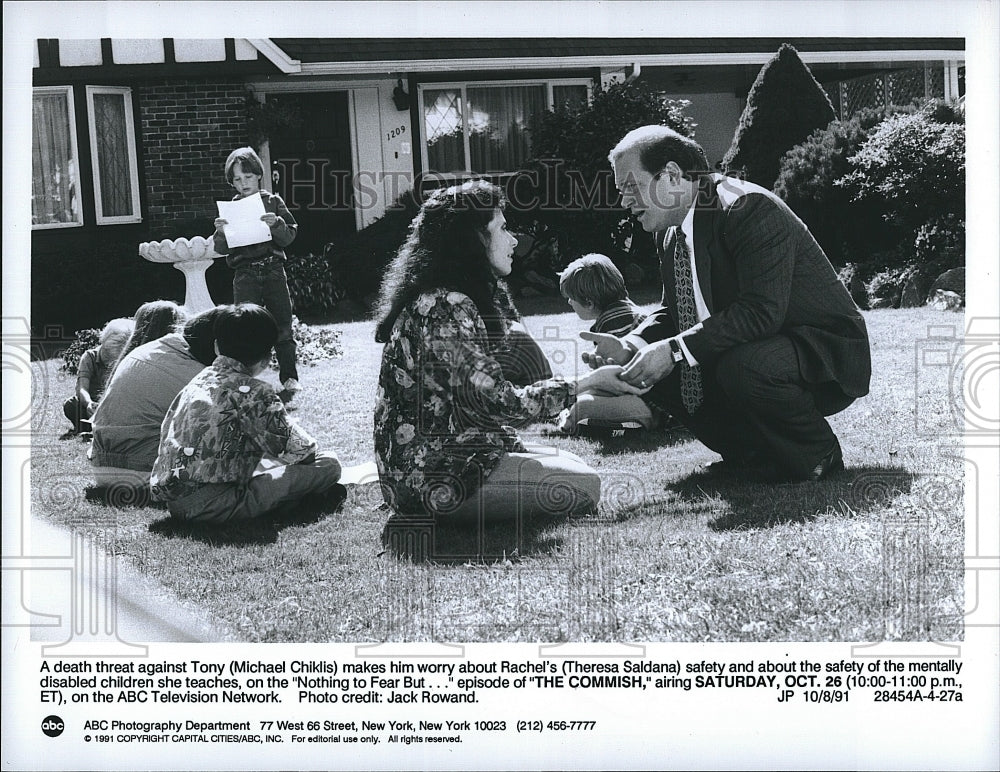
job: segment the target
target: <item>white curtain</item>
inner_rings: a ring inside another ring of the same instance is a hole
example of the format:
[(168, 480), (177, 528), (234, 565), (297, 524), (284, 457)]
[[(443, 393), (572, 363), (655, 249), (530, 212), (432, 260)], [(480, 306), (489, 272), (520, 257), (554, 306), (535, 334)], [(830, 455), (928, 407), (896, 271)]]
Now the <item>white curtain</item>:
[(470, 136), (470, 171), (483, 174), (491, 174), (517, 171), (531, 155), (530, 122), (533, 115), (547, 109), (546, 87), (542, 85), (467, 87), (468, 102), (467, 119)]
[(80, 217), (79, 184), (69, 121), (69, 105), (66, 93), (36, 93), (33, 97), (32, 175), (32, 223), (39, 224), (82, 222)]

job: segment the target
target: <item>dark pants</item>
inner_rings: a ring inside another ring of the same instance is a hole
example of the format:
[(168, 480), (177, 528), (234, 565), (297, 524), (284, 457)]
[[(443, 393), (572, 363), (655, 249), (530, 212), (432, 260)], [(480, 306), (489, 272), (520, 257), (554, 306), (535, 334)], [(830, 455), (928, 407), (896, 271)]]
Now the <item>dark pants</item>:
[(91, 430), (91, 426), (89, 422), (90, 417), (86, 409), (80, 401), (78, 397), (74, 394), (64, 402), (63, 408), (65, 417), (73, 424), (74, 431), (78, 433), (86, 432)]
[(649, 393), (649, 399), (667, 410), (705, 445), (730, 460), (759, 456), (776, 464), (794, 477), (805, 477), (837, 444), (838, 440), (824, 417), (839, 412), (853, 402), (835, 383), (811, 384), (803, 381), (795, 348), (788, 337), (780, 335), (740, 345), (724, 353), (713, 365), (703, 369), (704, 401), (692, 416), (684, 408), (680, 393), (679, 367)]
[(298, 379), (296, 364), (296, 346), (292, 333), (292, 309), (285, 271), (282, 262), (273, 262), (265, 264), (259, 263), (241, 266), (236, 269), (233, 283), (234, 303), (252, 302), (261, 305), (268, 309), (274, 317), (278, 327), (278, 340), (274, 348), (279, 366), (279, 378), (282, 383), (289, 378)]

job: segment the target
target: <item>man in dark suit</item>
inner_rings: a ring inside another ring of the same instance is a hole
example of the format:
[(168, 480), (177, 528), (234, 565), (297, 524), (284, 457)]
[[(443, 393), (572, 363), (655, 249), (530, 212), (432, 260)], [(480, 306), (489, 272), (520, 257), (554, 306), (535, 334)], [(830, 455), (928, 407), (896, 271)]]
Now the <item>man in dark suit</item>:
[(581, 335), (597, 344), (594, 354), (584, 356), (592, 366), (611, 362), (625, 365), (620, 379), (649, 391), (648, 397), (668, 410), (710, 448), (723, 455), (719, 467), (772, 479), (818, 480), (844, 467), (840, 444), (824, 416), (835, 414), (869, 391), (870, 349), (863, 317), (808, 229), (780, 199), (757, 185), (711, 173), (703, 149), (696, 143), (663, 126), (644, 126), (627, 134), (609, 155), (624, 205), (655, 238), (660, 257), (663, 286), (662, 307), (622, 341), (590, 332)]

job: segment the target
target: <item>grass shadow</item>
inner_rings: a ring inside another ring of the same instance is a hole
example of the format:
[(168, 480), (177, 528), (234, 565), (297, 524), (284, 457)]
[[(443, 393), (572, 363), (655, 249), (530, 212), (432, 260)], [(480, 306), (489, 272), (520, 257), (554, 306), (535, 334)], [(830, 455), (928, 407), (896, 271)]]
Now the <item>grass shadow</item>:
[(552, 533), (553, 527), (581, 518), (562, 515), (537, 515), (527, 519), (489, 523), (468, 523), (456, 524), (436, 521), (431, 517), (394, 518), (388, 521), (383, 531), (382, 540), (385, 551), (398, 559), (446, 565), (454, 564), (515, 562), (524, 556), (547, 553), (558, 547), (562, 540)]
[(666, 487), (684, 501), (690, 503), (716, 502), (725, 512), (707, 523), (709, 528), (716, 531), (760, 529), (787, 523), (801, 523), (814, 520), (819, 514), (834, 511), (850, 516), (889, 506), (899, 497), (910, 493), (917, 474), (901, 468), (862, 466), (838, 472), (819, 482), (767, 483), (722, 473), (698, 472)]
[(152, 499), (148, 486), (138, 486), (126, 484), (113, 484), (111, 485), (92, 485), (84, 488), (84, 499), (89, 502), (117, 509), (135, 509), (150, 508), (160, 510), (166, 509), (166, 504)]
[(200, 541), (212, 546), (250, 546), (271, 544), (277, 541), (278, 534), (287, 527), (310, 525), (319, 521), (328, 515), (341, 511), (346, 493), (342, 490), (332, 495), (317, 496), (256, 518), (225, 523), (206, 523), (181, 519), (170, 516), (151, 523), (148, 528), (150, 532), (168, 538), (176, 538)]

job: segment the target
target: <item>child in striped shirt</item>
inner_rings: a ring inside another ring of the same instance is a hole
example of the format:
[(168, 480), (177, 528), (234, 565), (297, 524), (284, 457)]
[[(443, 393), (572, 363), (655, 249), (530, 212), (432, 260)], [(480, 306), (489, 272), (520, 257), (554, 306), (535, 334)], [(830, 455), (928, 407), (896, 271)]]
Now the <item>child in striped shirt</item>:
[[(629, 333), (644, 320), (645, 316), (629, 297), (623, 275), (610, 259), (603, 254), (591, 253), (572, 261), (560, 275), (560, 290), (580, 319), (594, 321), (589, 331), (607, 333), (621, 337)], [(641, 397), (635, 395), (607, 396), (583, 394), (572, 407), (564, 410), (557, 420), (557, 427), (562, 433), (573, 434), (581, 426), (606, 430), (652, 428), (655, 422), (653, 413)]]

